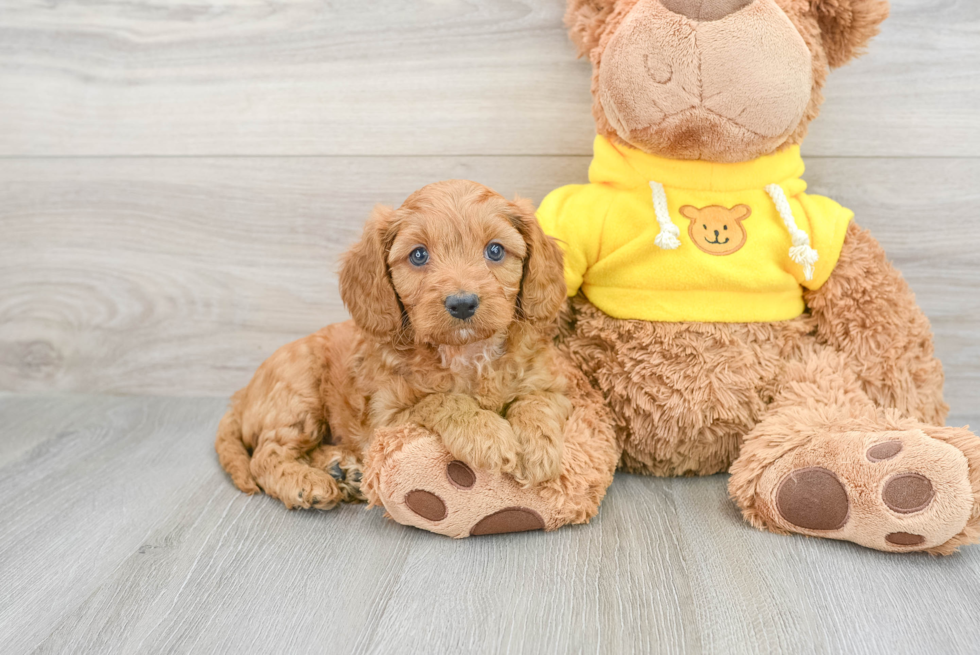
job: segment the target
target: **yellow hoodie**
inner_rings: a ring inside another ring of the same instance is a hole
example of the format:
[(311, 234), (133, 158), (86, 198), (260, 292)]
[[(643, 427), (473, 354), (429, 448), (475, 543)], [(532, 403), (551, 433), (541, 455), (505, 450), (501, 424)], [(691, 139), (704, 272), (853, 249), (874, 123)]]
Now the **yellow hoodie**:
[(581, 290), (594, 305), (613, 318), (674, 322), (766, 322), (792, 319), (804, 312), (803, 289), (817, 289), (828, 279), (838, 260), (848, 224), (854, 214), (826, 197), (805, 194), (804, 165), (797, 146), (745, 163), (718, 163), (666, 159), (613, 143), (599, 135), (594, 143), (594, 158), (589, 171), (590, 184), (561, 187), (545, 197), (537, 215), (545, 232), (559, 240), (565, 252), (565, 273), (569, 297)]

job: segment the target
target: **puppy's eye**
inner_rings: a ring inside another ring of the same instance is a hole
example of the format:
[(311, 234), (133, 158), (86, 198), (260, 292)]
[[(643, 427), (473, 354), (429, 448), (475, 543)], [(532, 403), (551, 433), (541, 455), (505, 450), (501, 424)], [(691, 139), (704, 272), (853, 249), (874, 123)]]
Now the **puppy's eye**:
[(417, 247), (410, 253), (409, 258), (410, 263), (415, 266), (420, 267), (426, 264), (429, 258), (429, 253), (425, 247), (421, 246)]
[(492, 242), (485, 248), (485, 257), (491, 261), (498, 262), (502, 260), (506, 253), (504, 248), (500, 243)]

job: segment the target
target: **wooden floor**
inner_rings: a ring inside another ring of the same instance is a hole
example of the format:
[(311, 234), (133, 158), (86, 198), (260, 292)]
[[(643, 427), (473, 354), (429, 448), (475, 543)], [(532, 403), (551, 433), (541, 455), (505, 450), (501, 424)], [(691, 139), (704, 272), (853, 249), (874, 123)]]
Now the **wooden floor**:
[[(346, 316), (336, 288), (336, 263), (376, 201), (396, 205), (413, 189), (441, 178), (466, 177), (537, 201), (558, 185), (585, 181), (592, 138), (588, 63), (577, 59), (561, 25), (564, 0), (20, 0), (0, 3), (0, 652), (378, 652), (978, 653), (980, 646), (980, 545), (953, 557), (889, 556), (847, 544), (765, 534), (748, 528), (726, 497), (724, 478), (666, 480), (619, 475), (594, 523), (549, 534), (504, 535), (458, 542), (391, 524), (378, 511), (288, 512), (267, 497), (247, 498), (234, 490), (217, 465), (210, 443), (227, 398), (277, 346)], [(955, 424), (980, 422), (980, 4), (973, 0), (892, 0), (892, 15), (866, 57), (830, 76), (825, 107), (804, 145), (810, 188), (852, 208), (900, 266), (932, 321)]]
[(549, 534), (529, 533), (457, 541), (397, 525), (358, 505), (329, 512), (289, 512), (267, 497), (246, 497), (231, 486), (212, 456), (210, 440), (225, 403), (219, 399), (74, 397), (0, 398), (0, 515), (4, 520), (0, 539), (0, 652), (158, 652), (491, 653), (592, 652), (975, 653), (980, 640), (980, 547), (949, 558), (886, 555), (850, 544), (760, 533), (747, 526), (726, 497), (725, 477), (669, 480), (619, 474), (596, 521)]

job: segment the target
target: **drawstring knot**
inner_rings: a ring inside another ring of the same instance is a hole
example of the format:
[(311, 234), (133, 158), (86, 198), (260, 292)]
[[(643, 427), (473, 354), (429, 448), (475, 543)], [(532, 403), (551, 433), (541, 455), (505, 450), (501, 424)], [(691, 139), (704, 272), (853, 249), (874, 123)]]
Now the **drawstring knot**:
[(789, 251), (790, 258), (804, 269), (804, 276), (807, 281), (812, 280), (815, 265), (819, 258), (818, 252), (811, 247), (809, 236), (797, 226), (788, 200), (782, 187), (776, 184), (770, 184), (765, 187), (766, 192), (770, 195), (791, 237), (793, 245)]

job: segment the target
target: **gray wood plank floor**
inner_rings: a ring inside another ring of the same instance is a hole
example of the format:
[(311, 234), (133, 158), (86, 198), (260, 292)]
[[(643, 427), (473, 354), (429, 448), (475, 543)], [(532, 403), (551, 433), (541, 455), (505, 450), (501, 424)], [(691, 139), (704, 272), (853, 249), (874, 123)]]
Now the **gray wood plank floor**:
[(267, 497), (245, 497), (224, 477), (211, 450), (211, 435), (225, 405), (221, 399), (0, 396), (0, 590), (0, 652), (173, 652), (480, 653), (601, 652), (970, 653), (980, 644), (980, 548), (953, 557), (891, 556), (844, 543), (772, 535), (750, 529), (726, 497), (725, 476), (696, 479), (662, 479), (619, 474), (594, 523), (549, 534), (529, 533), (457, 541), (392, 524), (379, 511), (351, 505), (329, 512), (289, 512)]

